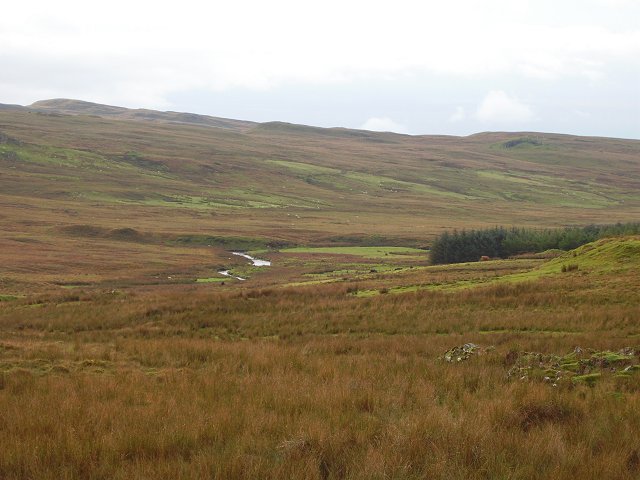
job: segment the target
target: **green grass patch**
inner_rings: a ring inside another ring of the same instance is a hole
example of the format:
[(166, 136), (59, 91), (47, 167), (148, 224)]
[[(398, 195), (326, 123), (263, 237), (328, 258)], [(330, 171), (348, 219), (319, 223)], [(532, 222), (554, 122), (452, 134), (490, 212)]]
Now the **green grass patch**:
[(478, 187), (471, 187), (468, 193), (481, 198), (490, 198), (521, 202), (533, 202), (565, 207), (600, 208), (619, 204), (621, 199), (620, 192), (605, 185), (591, 182), (580, 182), (562, 177), (512, 171), (488, 170), (476, 171)]
[(468, 196), (455, 191), (442, 189), (437, 186), (397, 179), (389, 176), (372, 174), (359, 171), (345, 170), (303, 163), (280, 160), (269, 160), (267, 163), (284, 167), (293, 173), (300, 175), (308, 184), (339, 190), (358, 190), (364, 193), (369, 193), (369, 190), (390, 192), (394, 193), (406, 192), (462, 199), (468, 199)]
[(566, 275), (580, 274), (580, 272), (595, 273), (607, 273), (640, 268), (640, 239), (635, 236), (630, 238), (611, 238), (603, 239), (584, 245), (546, 262), (539, 267), (526, 272), (507, 274), (494, 279), (484, 279), (480, 281), (475, 280), (469, 281), (464, 280), (444, 285), (433, 285), (426, 288), (453, 290), (472, 287), (482, 284), (486, 285), (504, 282), (512, 283), (535, 280), (548, 276), (561, 274)]
[(219, 283), (231, 280), (236, 280), (232, 277), (224, 276), (220, 277), (218, 277), (200, 278), (196, 279), (196, 283)]
[(594, 373), (590, 373), (585, 375), (577, 375), (571, 378), (574, 384), (585, 384), (591, 386), (595, 385), (596, 382), (601, 378), (602, 374), (598, 372)]
[(303, 174), (339, 174), (341, 170), (333, 168), (326, 167), (304, 163), (280, 160), (267, 160), (266, 163), (284, 167), (293, 172)]
[(314, 271), (303, 274), (309, 277), (322, 278), (341, 277), (348, 276), (352, 278), (355, 276), (360, 277), (374, 277), (379, 274), (400, 273), (411, 269), (411, 267), (400, 267), (393, 264), (368, 264), (340, 264), (318, 271)]
[(640, 267), (640, 238), (636, 237), (628, 238), (606, 238), (584, 245), (566, 253), (546, 263), (535, 271), (530, 272), (527, 276), (539, 276), (548, 274), (563, 273), (563, 265), (567, 274), (575, 271), (602, 272), (622, 271)]
[(311, 285), (315, 285), (329, 283), (337, 282), (341, 279), (335, 278), (336, 279), (328, 278), (330, 279), (315, 280), (295, 282), (285, 283), (287, 284), (282, 284), (281, 287), (294, 287)]
[(286, 253), (328, 254), (343, 255), (351, 255), (377, 259), (392, 256), (425, 256), (426, 259), (427, 250), (408, 247), (387, 246), (389, 247), (298, 247), (282, 249), (281, 252)]
[(353, 295), (357, 297), (366, 298), (375, 296), (379, 295), (394, 294), (409, 293), (414, 292), (425, 289), (423, 285), (406, 285), (408, 286), (383, 287), (376, 289), (359, 290), (359, 291), (353, 293)]

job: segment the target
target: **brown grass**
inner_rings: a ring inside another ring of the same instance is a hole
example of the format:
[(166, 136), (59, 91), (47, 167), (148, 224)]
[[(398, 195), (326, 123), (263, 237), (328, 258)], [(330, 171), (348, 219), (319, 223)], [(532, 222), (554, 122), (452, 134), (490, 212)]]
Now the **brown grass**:
[[(611, 351), (637, 346), (640, 333), (640, 278), (637, 268), (591, 272), (588, 267), (522, 283), (480, 283), (537, 267), (542, 259), (524, 259), (468, 265), (428, 267), (426, 257), (370, 259), (355, 256), (267, 253), (274, 266), (259, 272), (228, 252), (230, 246), (177, 243), (177, 237), (200, 235), (310, 244), (368, 243), (372, 234), (396, 244), (424, 245), (442, 229), (506, 224), (542, 226), (628, 221), (640, 212), (638, 142), (545, 134), (542, 146), (504, 149), (500, 145), (518, 134), (484, 134), (466, 138), (418, 137), (302, 129), (273, 125), (237, 132), (202, 127), (0, 111), (0, 479), (20, 479), (293, 478), (324, 479), (541, 479), (588, 478), (635, 479), (640, 475), (640, 373), (621, 378), (608, 371), (595, 384), (527, 382), (506, 377), (516, 351), (566, 354), (577, 346)], [(468, 342), (495, 348), (456, 365), (437, 360), (446, 350)], [(194, 279), (212, 277), (223, 266), (250, 276), (247, 282), (196, 284)], [(447, 291), (437, 289), (461, 281), (478, 287)], [(362, 298), (354, 294), (364, 291), (389, 293)], [(271, 161), (296, 162), (297, 171)], [(315, 165), (336, 171), (303, 170)], [(418, 290), (398, 294), (399, 286)]]
[[(18, 143), (0, 143), (0, 247), (9, 260), (24, 250), (23, 259), (33, 263), (37, 257), (44, 281), (54, 280), (56, 271), (121, 280), (133, 266), (138, 272), (149, 262), (138, 255), (149, 248), (134, 238), (109, 238), (107, 244), (119, 251), (119, 259), (107, 257), (104, 238), (68, 233), (79, 226), (114, 232), (132, 228), (144, 239), (167, 235), (199, 235), (241, 236), (306, 244), (369, 240), (373, 235), (391, 242), (423, 245), (444, 229), (507, 225), (553, 226), (628, 221), (640, 214), (640, 141), (544, 134), (541, 147), (505, 148), (501, 144), (521, 134), (485, 134), (468, 137), (415, 137), (384, 134), (268, 126), (242, 132), (207, 127), (113, 120), (104, 118), (4, 111), (0, 113), (0, 134), (17, 139)], [(183, 264), (180, 250), (166, 249), (160, 256), (163, 269)], [(94, 262), (75, 262), (78, 252), (92, 250), (95, 241)], [(95, 273), (95, 264), (107, 271)]]
[[(0, 303), (0, 425), (4, 436), (0, 453), (0, 477), (5, 478), (570, 478), (637, 478), (640, 378), (605, 378), (594, 386), (521, 382), (507, 379), (507, 356), (512, 349), (565, 353), (577, 346), (614, 350), (637, 343), (639, 290), (619, 288), (639, 279), (634, 271), (623, 278), (560, 277), (551, 281), (478, 288), (455, 293), (423, 292), (361, 299), (348, 295), (344, 284), (282, 289), (248, 289), (214, 294), (202, 288), (176, 292), (174, 287), (117, 294), (89, 292)], [(454, 366), (437, 360), (445, 349), (469, 341), (497, 349)]]

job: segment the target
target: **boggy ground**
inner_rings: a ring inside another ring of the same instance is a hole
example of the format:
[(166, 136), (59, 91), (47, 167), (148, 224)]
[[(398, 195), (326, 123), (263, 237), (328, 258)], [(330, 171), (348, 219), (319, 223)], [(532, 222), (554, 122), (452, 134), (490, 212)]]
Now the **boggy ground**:
[[(411, 269), (306, 286), (271, 286), (270, 272), (261, 283), (159, 285), (118, 289), (72, 289), (67, 292), (32, 295), (0, 302), (0, 479), (275, 478), (339, 479), (496, 478), (522, 479), (603, 478), (634, 479), (640, 475), (640, 374), (620, 374), (607, 364), (593, 383), (563, 379), (553, 384), (535, 376), (510, 375), (522, 351), (562, 357), (580, 348), (614, 352), (640, 344), (640, 273), (629, 259), (614, 268), (594, 268), (593, 248), (570, 259), (580, 267), (561, 273), (562, 258), (551, 261), (555, 274), (508, 281), (488, 281), (472, 288), (425, 288), (359, 298), (358, 289), (381, 291), (388, 285), (448, 284), (546, 267), (506, 261), (494, 268), (487, 264)], [(464, 361), (449, 363), (439, 358), (450, 348), (471, 342), (481, 346), (481, 353)]]

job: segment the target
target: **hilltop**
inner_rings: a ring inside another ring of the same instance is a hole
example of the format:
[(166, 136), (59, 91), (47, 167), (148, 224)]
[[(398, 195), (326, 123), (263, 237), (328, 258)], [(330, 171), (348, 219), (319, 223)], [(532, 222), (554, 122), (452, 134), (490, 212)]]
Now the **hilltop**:
[(122, 107), (112, 106), (83, 101), (67, 99), (53, 99), (38, 101), (24, 108), (29, 111), (57, 114), (72, 115), (89, 115), (122, 120), (134, 120), (175, 124), (184, 124), (199, 125), (220, 128), (236, 131), (244, 131), (254, 126), (254, 122), (229, 119), (196, 114), (167, 111), (163, 112), (146, 109), (130, 109)]

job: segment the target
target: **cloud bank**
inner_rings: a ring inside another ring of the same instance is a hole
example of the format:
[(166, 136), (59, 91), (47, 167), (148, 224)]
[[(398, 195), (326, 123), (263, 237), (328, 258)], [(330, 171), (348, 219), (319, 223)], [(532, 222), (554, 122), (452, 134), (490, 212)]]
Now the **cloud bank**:
[(478, 107), (475, 115), (477, 119), (484, 123), (492, 123), (515, 124), (525, 123), (534, 119), (534, 113), (530, 107), (516, 98), (511, 97), (501, 90), (493, 90), (486, 95)]
[[(290, 0), (226, 2), (190, 0), (179, 2), (114, 0), (107, 5), (71, 0), (25, 0), (4, 4), (0, 24), (0, 102), (27, 104), (42, 98), (70, 97), (126, 106), (185, 110), (194, 106), (175, 102), (178, 97), (201, 95), (196, 107), (238, 91), (261, 93), (260, 105), (267, 105), (273, 120), (298, 117), (294, 107), (284, 110), (278, 92), (304, 86), (334, 110), (333, 120), (322, 120), (339, 126), (354, 108), (360, 120), (345, 126), (358, 126), (364, 118), (402, 118), (406, 128), (423, 134), (443, 124), (454, 132), (481, 127), (484, 121), (533, 121), (532, 104), (543, 128), (555, 128), (544, 108), (536, 107), (548, 98), (568, 103), (562, 108), (589, 112), (592, 119), (601, 118), (600, 105), (610, 105), (611, 115), (640, 133), (637, 118), (640, 48), (640, 2), (629, 0), (536, 0), (504, 0), (432, 2), (401, 0), (392, 5), (378, 0), (325, 1), (322, 6)], [(384, 83), (389, 89), (355, 104), (344, 92), (361, 92), (375, 82)], [(393, 108), (393, 99), (411, 93), (416, 100), (402, 112)], [(311, 111), (303, 119), (304, 124), (319, 122)], [(215, 110), (200, 113), (235, 115), (233, 110), (219, 112)]]

